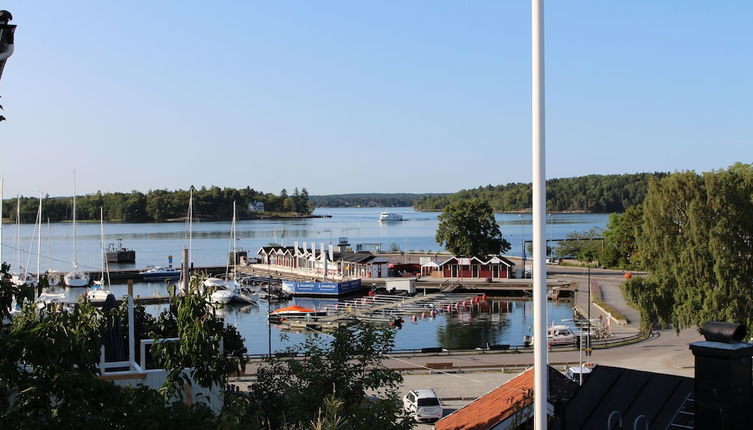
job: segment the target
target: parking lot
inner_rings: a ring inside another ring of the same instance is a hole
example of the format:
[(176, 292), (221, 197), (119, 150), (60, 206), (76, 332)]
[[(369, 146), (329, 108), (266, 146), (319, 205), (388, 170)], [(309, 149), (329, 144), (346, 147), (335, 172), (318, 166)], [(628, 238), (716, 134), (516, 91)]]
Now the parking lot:
[[(428, 373), (424, 371), (403, 373), (404, 380), (401, 390), (401, 397), (414, 389), (432, 388), (443, 402), (443, 416), (446, 416), (469, 403), (476, 398), (490, 391), (513, 378), (518, 373), (506, 373), (498, 371), (482, 371), (463, 373)], [(423, 423), (418, 425), (416, 429), (429, 429), (433, 428), (433, 423)]]

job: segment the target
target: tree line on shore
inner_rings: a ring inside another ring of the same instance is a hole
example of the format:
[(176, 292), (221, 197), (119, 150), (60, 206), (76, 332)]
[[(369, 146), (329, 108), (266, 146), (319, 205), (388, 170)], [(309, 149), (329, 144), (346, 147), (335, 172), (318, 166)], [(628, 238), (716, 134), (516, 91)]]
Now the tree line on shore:
[(429, 196), (438, 195), (436, 194), (386, 193), (351, 193), (349, 194), (325, 195), (312, 195), (310, 198), (316, 207), (408, 207), (413, 206), (415, 202), (422, 198)]
[[(578, 212), (607, 213), (622, 212), (631, 206), (642, 203), (646, 195), (650, 180), (666, 177), (666, 172), (612, 175), (592, 175), (570, 178), (551, 179), (547, 181), (547, 210), (555, 212)], [(440, 211), (450, 203), (478, 198), (487, 201), (495, 212), (529, 211), (532, 207), (532, 185), (528, 183), (510, 183), (496, 186), (489, 185), (451, 194), (427, 196), (417, 200), (413, 205), (415, 209), (423, 211)]]
[[(189, 199), (189, 190), (152, 190), (146, 193), (135, 191), (128, 193), (95, 193), (77, 197), (77, 220), (99, 220), (101, 206), (105, 220), (121, 222), (150, 222), (186, 218)], [(263, 202), (266, 212), (308, 215), (313, 211), (313, 204), (305, 187), (290, 194), (284, 188), (279, 195), (257, 191), (249, 187), (238, 189), (213, 187), (196, 189), (193, 194), (194, 217), (210, 220), (228, 220), (232, 218), (233, 202), (236, 201), (238, 217), (245, 218), (255, 215), (247, 209), (250, 202)], [(72, 220), (72, 197), (60, 197), (52, 198), (46, 195), (43, 199), (43, 219), (54, 222)], [(38, 197), (20, 197), (20, 218), (22, 222), (31, 223), (35, 222), (39, 200)], [(3, 202), (3, 215), (15, 223), (18, 199), (8, 199)]]

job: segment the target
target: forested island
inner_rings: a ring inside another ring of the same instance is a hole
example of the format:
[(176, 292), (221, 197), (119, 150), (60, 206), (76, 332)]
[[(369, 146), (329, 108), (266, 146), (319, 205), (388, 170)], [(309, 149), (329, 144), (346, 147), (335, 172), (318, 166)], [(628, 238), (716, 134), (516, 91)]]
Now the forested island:
[[(231, 220), (233, 212), (233, 202), (236, 202), (238, 219), (252, 219), (276, 217), (298, 217), (309, 216), (314, 208), (306, 188), (296, 189), (290, 194), (284, 188), (278, 195), (257, 191), (249, 187), (238, 189), (213, 186), (194, 190), (193, 198), (194, 216), (202, 220)], [(96, 193), (77, 197), (77, 219), (82, 220), (100, 220), (100, 207), (103, 208), (105, 220), (120, 222), (153, 222), (186, 219), (189, 200), (189, 190), (152, 190), (145, 193), (134, 191), (127, 193)], [(72, 197), (52, 197), (46, 196), (43, 200), (43, 219), (54, 222), (72, 220)], [(38, 197), (20, 197), (20, 220), (25, 223), (35, 223), (39, 201)], [(6, 219), (15, 222), (17, 210), (17, 199), (6, 199), (3, 203), (3, 214)], [(264, 212), (249, 210), (249, 204), (255, 202), (264, 203)]]
[(352, 193), (350, 194), (322, 195), (313, 195), (309, 197), (315, 207), (408, 207), (413, 206), (416, 201), (425, 197), (442, 196), (446, 194), (435, 194), (425, 193), (421, 194), (401, 193)]
[[(592, 175), (570, 178), (551, 179), (547, 181), (547, 210), (555, 212), (623, 213), (626, 208), (643, 202), (651, 179), (661, 179), (668, 174), (657, 172), (614, 175)], [(469, 190), (464, 190), (451, 194), (427, 196), (417, 200), (413, 205), (416, 210), (427, 211), (439, 211), (452, 202), (477, 198), (487, 201), (496, 212), (530, 211), (532, 204), (532, 189), (530, 183), (510, 183), (505, 185), (488, 185)]]

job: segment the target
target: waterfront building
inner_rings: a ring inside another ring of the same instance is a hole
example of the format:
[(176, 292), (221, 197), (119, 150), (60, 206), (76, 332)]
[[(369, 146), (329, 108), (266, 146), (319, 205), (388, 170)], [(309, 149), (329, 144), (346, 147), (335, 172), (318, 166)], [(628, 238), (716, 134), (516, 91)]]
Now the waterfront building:
[(444, 261), (436, 261), (428, 259), (421, 259), (421, 275), (437, 278), (456, 278), (505, 279), (512, 278), (513, 269), (515, 265), (512, 261), (500, 255), (496, 255), (484, 260), (474, 257), (467, 258), (454, 256)]
[(269, 246), (260, 248), (258, 252), (262, 265), (267, 265), (269, 269), (310, 276), (319, 276), (334, 279), (365, 278), (378, 278), (387, 277), (389, 261), (385, 258), (366, 252), (335, 251), (331, 244), (325, 251), (325, 245), (321, 243), (318, 250), (315, 243), (310, 249), (305, 242), (301, 248), (297, 242), (292, 246)]
[(257, 201), (255, 201), (248, 204), (248, 211), (251, 212), (264, 212), (265, 210), (265, 206), (263, 202)]

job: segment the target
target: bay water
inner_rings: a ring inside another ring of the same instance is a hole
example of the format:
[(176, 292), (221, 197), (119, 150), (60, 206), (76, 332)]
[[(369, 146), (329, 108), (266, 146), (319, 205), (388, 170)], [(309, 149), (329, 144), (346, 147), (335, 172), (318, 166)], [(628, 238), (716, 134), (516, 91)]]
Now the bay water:
[[(330, 216), (321, 218), (239, 221), (237, 225), (237, 246), (247, 249), (250, 257), (255, 256), (259, 248), (273, 242), (291, 246), (294, 241), (312, 243), (336, 244), (340, 237), (346, 237), (351, 244), (381, 244), (381, 250), (397, 249), (430, 252), (443, 251), (434, 240), (439, 212), (418, 212), (410, 208), (317, 208), (313, 214)], [(502, 312), (473, 315), (469, 313), (408, 321), (396, 334), (396, 349), (406, 349), (428, 347), (473, 348), (496, 344), (519, 345), (532, 324), (530, 300), (502, 301)], [(104, 240), (106, 244), (122, 241), (123, 246), (136, 250), (136, 263), (129, 265), (110, 265), (111, 270), (130, 268), (143, 268), (149, 265), (167, 265), (169, 256), (173, 256), (173, 263), (178, 267), (182, 248), (188, 246), (186, 223), (105, 223)], [(236, 325), (245, 339), (250, 353), (274, 352), (303, 341), (308, 334), (281, 331), (265, 324), (269, 304), (262, 302), (251, 306), (229, 306), (220, 311), (227, 323)], [(231, 247), (231, 222), (193, 222), (192, 254), (194, 266), (220, 266), (225, 264)], [(21, 265), (36, 273), (37, 257), (37, 240), (34, 225), (4, 224), (3, 229), (2, 260), (12, 265), (13, 272)], [(52, 223), (41, 227), (40, 265), (43, 271), (49, 268), (69, 272), (72, 259), (72, 225), (68, 223)], [(603, 228), (609, 219), (607, 214), (549, 214), (547, 218), (546, 239), (563, 239), (570, 232), (583, 232), (595, 227)], [(79, 265), (82, 270), (99, 270), (101, 264), (100, 227), (98, 223), (79, 223), (77, 247)], [(531, 240), (532, 214), (495, 214), (503, 235), (512, 245), (508, 255), (521, 256), (523, 240)], [(571, 305), (562, 302), (549, 304), (549, 319), (555, 321), (565, 320), (572, 317)], [(136, 294), (143, 296), (167, 295), (165, 283), (137, 283)], [(339, 299), (295, 298), (290, 304), (321, 308)], [(376, 220), (383, 210), (403, 215), (404, 222), (381, 223)], [(126, 293), (126, 285), (113, 285), (112, 290), (118, 297)], [(67, 293), (71, 298), (82, 294), (84, 289), (68, 289)], [(159, 313), (164, 306), (148, 306), (150, 313)]]

